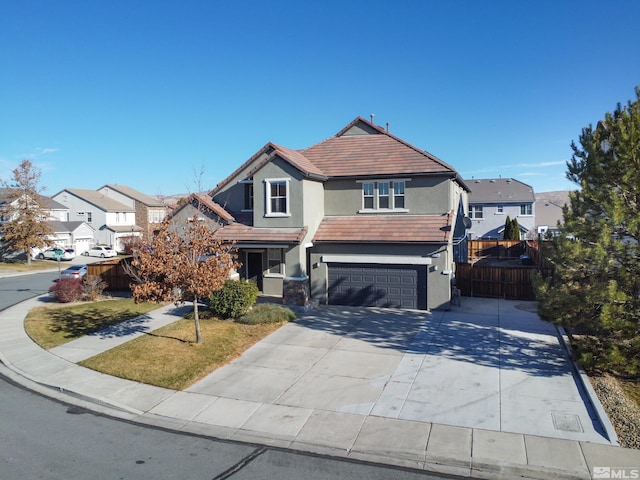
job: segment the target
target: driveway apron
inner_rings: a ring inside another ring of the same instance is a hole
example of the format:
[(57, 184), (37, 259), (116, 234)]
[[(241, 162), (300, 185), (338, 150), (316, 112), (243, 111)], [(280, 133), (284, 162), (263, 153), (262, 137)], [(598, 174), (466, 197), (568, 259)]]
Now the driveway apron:
[(367, 416), (535, 435), (601, 443), (609, 443), (554, 326), (539, 319), (533, 303), (486, 299), (464, 298), (461, 306), (448, 311), (429, 312), (371, 308), (321, 307), (304, 314), (295, 322), (285, 326), (252, 347), (239, 358), (190, 387), (186, 392), (217, 397), (216, 401), (200, 413), (202, 419), (219, 415), (224, 402), (236, 400), (241, 411), (229, 426), (260, 430), (260, 425), (242, 424), (272, 418), (281, 421), (281, 434), (295, 436), (306, 422), (331, 422), (332, 413), (354, 414), (346, 419), (357, 424)]

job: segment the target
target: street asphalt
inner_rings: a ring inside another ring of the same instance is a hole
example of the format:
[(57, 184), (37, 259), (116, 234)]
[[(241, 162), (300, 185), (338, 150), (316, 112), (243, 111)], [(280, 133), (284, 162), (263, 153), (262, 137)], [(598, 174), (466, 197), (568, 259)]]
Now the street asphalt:
[(301, 314), (298, 320), (283, 327), (246, 351), (242, 356), (181, 392), (115, 378), (78, 366), (78, 362), (172, 322), (182, 315), (186, 309), (167, 306), (118, 326), (47, 351), (34, 344), (24, 331), (23, 320), (29, 310), (44, 300), (39, 296), (0, 313), (0, 360), (21, 380), (52, 395), (64, 394), (105, 413), (141, 423), (229, 439), (478, 478), (566, 478), (590, 479), (604, 468), (631, 473), (640, 469), (640, 451), (618, 447), (615, 433), (586, 377), (570, 360), (561, 332), (538, 317), (532, 303), (490, 299), (462, 298), (462, 305), (447, 311), (425, 312), (387, 309), (322, 306)]

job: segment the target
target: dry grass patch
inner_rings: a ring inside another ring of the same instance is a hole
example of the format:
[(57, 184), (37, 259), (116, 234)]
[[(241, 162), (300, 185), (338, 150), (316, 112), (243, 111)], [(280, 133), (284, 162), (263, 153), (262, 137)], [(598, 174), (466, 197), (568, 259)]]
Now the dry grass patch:
[(201, 321), (203, 344), (197, 345), (195, 341), (194, 325), (192, 320), (180, 320), (84, 361), (80, 365), (114, 376), (144, 383), (177, 390), (182, 390), (240, 355), (251, 346), (282, 326), (285, 322), (254, 325), (244, 325), (231, 321), (211, 319)]
[(114, 325), (147, 313), (162, 306), (154, 303), (145, 303), (135, 304), (132, 299), (117, 299), (97, 302), (85, 302), (74, 304), (51, 303), (31, 310), (25, 319), (25, 330), (34, 342), (46, 349), (50, 349), (88, 334), (93, 333)]
[(30, 266), (26, 261), (4, 262), (0, 262), (0, 271), (6, 272), (9, 271), (23, 272), (38, 271), (45, 269), (53, 269), (58, 267), (56, 262), (41, 260), (33, 260)]

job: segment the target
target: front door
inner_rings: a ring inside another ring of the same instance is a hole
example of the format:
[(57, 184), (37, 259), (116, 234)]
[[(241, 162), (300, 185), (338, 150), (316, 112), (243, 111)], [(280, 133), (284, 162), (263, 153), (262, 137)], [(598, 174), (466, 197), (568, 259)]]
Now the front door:
[(247, 252), (246, 273), (247, 279), (255, 283), (258, 287), (259, 291), (263, 291), (263, 267), (262, 252)]

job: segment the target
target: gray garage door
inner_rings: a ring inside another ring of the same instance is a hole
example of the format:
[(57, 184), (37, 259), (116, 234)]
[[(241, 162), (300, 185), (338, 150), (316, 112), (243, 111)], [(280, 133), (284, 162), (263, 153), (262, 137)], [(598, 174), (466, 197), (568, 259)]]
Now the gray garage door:
[(328, 299), (330, 305), (369, 306), (415, 309), (426, 309), (426, 266), (353, 264), (331, 263), (328, 266), (328, 278), (329, 282)]

